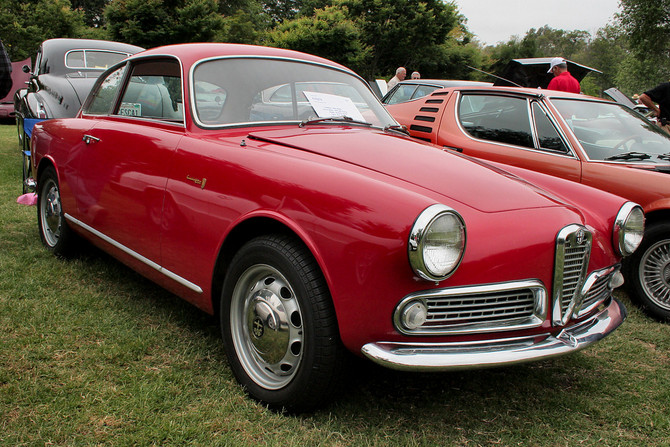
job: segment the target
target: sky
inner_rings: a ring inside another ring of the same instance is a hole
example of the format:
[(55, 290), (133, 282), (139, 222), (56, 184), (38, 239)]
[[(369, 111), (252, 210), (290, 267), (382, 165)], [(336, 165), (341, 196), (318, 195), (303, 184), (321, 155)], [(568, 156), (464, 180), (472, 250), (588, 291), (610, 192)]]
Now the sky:
[(614, 15), (618, 10), (619, 0), (454, 0), (461, 14), (467, 18), (467, 27), (483, 45), (495, 45), (501, 42), (506, 42), (514, 35), (523, 37), (529, 29), (533, 28), (537, 29), (545, 25), (555, 29), (588, 31), (592, 34), (612, 20)]

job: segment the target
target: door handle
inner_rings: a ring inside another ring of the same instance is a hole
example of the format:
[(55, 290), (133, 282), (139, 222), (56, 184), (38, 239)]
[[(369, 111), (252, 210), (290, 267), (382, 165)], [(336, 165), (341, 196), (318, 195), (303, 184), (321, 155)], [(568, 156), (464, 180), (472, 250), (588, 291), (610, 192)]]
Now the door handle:
[(91, 143), (92, 142), (99, 142), (100, 140), (100, 139), (90, 135), (86, 134), (85, 134), (82, 139), (87, 145)]

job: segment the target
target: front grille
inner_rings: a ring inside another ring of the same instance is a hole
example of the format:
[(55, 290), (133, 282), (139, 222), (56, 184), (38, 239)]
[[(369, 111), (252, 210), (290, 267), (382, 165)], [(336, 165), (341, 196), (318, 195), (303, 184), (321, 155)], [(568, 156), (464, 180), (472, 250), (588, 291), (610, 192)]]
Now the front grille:
[[(531, 280), (496, 284), (443, 289), (414, 294), (407, 297), (399, 304), (395, 312), (395, 323), (399, 331), (407, 334), (436, 335), (481, 332), (518, 329), (539, 326), (545, 318), (547, 297), (545, 289), (539, 281)], [(410, 330), (403, 326), (402, 317), (403, 311), (417, 301), (422, 302), (427, 309), (426, 322), (419, 328)]]
[(574, 310), (580, 306), (581, 290), (585, 280), (592, 242), (592, 235), (585, 227), (578, 225), (569, 225), (561, 230), (557, 236), (553, 291), (554, 300), (553, 315), (553, 324), (558, 325), (564, 325), (571, 317)]
[(586, 284), (592, 283), (586, 292), (583, 302), (577, 314), (578, 318), (590, 312), (595, 307), (599, 305), (611, 296), (612, 290), (610, 286), (610, 282), (614, 275), (618, 273), (619, 271), (618, 267), (612, 267), (591, 273), (587, 279)]

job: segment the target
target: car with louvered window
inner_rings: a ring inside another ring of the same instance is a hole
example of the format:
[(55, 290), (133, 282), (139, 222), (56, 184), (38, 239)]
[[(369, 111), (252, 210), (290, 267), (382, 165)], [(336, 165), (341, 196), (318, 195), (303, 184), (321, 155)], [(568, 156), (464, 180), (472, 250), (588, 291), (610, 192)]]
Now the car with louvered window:
[(506, 165), (505, 169), (515, 166), (560, 177), (614, 193), (642, 205), (647, 221), (644, 240), (640, 249), (623, 264), (627, 289), (631, 298), (651, 316), (660, 320), (670, 320), (670, 136), (659, 127), (632, 108), (609, 100), (549, 90), (523, 89), (508, 87), (457, 87), (436, 90), (424, 98), (386, 107), (393, 116), (410, 130), (412, 136), (450, 150)]

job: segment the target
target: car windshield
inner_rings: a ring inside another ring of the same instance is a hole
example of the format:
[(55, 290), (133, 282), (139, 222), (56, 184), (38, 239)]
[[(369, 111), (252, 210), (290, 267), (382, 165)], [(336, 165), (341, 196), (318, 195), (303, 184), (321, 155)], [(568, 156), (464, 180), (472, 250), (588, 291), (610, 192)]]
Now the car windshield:
[(297, 61), (262, 58), (224, 58), (200, 62), (192, 71), (191, 82), (192, 102), (195, 106), (197, 122), (205, 127), (258, 123), (300, 122), (328, 118), (346, 118), (352, 122), (363, 122), (382, 127), (396, 124), (364, 81), (344, 71), (321, 65)]
[(667, 163), (670, 156), (670, 136), (657, 126), (634, 111), (626, 107), (615, 103), (562, 99), (553, 99), (553, 103), (570, 127), (591, 160), (630, 161), (659, 162)]

